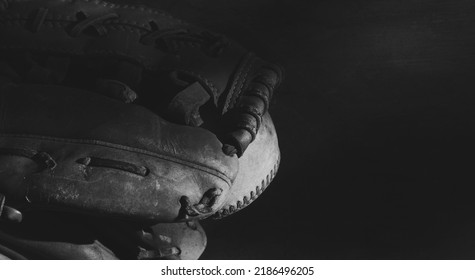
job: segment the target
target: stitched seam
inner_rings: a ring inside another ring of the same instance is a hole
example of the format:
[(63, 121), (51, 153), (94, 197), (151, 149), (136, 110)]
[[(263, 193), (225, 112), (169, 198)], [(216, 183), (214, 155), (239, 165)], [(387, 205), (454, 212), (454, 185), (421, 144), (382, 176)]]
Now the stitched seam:
[[(225, 112), (224, 110), (229, 108), (234, 105), (237, 99), (237, 95), (241, 92), (246, 80), (250, 70), (252, 66), (255, 62), (254, 55), (250, 52), (246, 57), (242, 67), (240, 67), (238, 74), (237, 74), (233, 84), (230, 90), (229, 94), (229, 98), (227, 98), (226, 103), (223, 109), (223, 113)], [(235, 88), (238, 87), (237, 89)]]
[(204, 165), (200, 163), (182, 159), (175, 156), (167, 155), (127, 146), (108, 142), (97, 140), (75, 139), (69, 139), (35, 135), (8, 134), (0, 133), (0, 136), (7, 137), (38, 139), (38, 138), (52, 141), (68, 143), (77, 144), (84, 144), (102, 146), (109, 148), (119, 149), (125, 151), (130, 152), (134, 152), (153, 157), (172, 162), (186, 166), (195, 169), (202, 171), (215, 176), (223, 180), (229, 185), (231, 180), (228, 176), (221, 171), (211, 167)]
[(216, 214), (213, 215), (213, 218), (220, 219), (235, 213), (243, 209), (249, 205), (259, 197), (268, 187), (275, 177), (279, 167), (280, 163), (280, 155), (273, 168), (265, 178), (267, 179), (260, 185), (256, 186), (256, 193), (253, 191), (250, 192), (249, 197), (245, 196), (240, 200), (237, 201), (235, 205), (231, 205), (224, 209), (219, 210)]

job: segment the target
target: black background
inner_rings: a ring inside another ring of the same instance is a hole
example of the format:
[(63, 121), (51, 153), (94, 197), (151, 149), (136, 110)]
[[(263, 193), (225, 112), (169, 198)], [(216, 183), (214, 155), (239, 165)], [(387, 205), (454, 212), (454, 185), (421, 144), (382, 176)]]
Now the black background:
[(162, 6), (177, 16), (228, 35), (267, 59), (281, 63), (286, 68), (286, 79), (274, 101), (271, 111), (278, 133), (282, 155), (282, 163), (277, 177), (261, 198), (237, 214), (222, 220), (204, 222), (208, 235), (208, 247), (202, 258), (207, 259), (471, 259), (475, 257), (474, 182), (474, 82), (475, 2), (470, 0), (344, 1), (210, 0), (162, 1)]

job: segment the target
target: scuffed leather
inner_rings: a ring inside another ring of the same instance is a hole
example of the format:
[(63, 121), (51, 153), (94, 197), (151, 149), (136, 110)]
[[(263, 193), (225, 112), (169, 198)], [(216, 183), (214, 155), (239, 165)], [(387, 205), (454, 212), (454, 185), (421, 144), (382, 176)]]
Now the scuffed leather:
[(239, 160), (239, 164), (240, 168), (229, 195), (227, 197), (225, 202), (219, 212), (214, 215), (214, 218), (222, 218), (232, 214), (242, 209), (250, 204), (258, 198), (266, 189), (275, 177), (279, 167), (280, 161), (280, 151), (278, 143), (278, 139), (272, 119), (270, 115), (266, 114), (263, 118), (262, 126), (255, 140), (248, 148), (245, 154)]
[[(274, 91), (282, 77), (281, 69), (266, 62), (227, 38), (174, 18), (162, 11), (123, 3), (86, 0), (7, 0), (0, 4), (0, 167), (0, 193), (5, 195), (9, 209), (19, 209), (27, 217), (37, 212), (38, 224), (43, 224), (42, 209), (64, 213), (66, 217), (76, 212), (86, 217), (80, 222), (72, 221), (72, 228), (92, 226), (82, 222), (97, 217), (104, 218), (105, 223), (98, 222), (97, 231), (55, 232), (49, 240), (43, 240), (34, 234), (27, 238), (23, 235), (32, 229), (0, 221), (0, 240), (28, 258), (76, 258), (81, 259), (146, 258), (197, 259), (206, 246), (206, 236), (199, 224), (194, 230), (184, 221), (229, 215), (248, 205), (263, 192), (277, 172), (280, 156), (275, 128), (267, 111)], [(153, 238), (145, 252), (140, 249), (148, 243), (138, 244), (135, 235), (137, 228), (149, 228)], [(79, 243), (61, 239), (62, 233), (81, 239)], [(181, 254), (167, 256), (167, 249), (178, 247)], [(130, 222), (118, 227), (108, 222), (117, 220)], [(44, 224), (52, 230), (53, 224)]]
[[(193, 218), (204, 218), (220, 208), (233, 182), (238, 170), (237, 158), (224, 155), (221, 151), (222, 145), (214, 135), (205, 129), (175, 125), (167, 122), (146, 109), (132, 104), (126, 104), (89, 92), (57, 86), (7, 85), (0, 90), (2, 121), (0, 125), (0, 148), (32, 150), (49, 154), (55, 162), (54, 168), (39, 169), (31, 160), (10, 155), (0, 157), (0, 165), (4, 171), (0, 175), (0, 190), (10, 200), (24, 202), (25, 207), (43, 206), (137, 220), (148, 220), (156, 222), (170, 222), (189, 218), (181, 213), (183, 196), (187, 197), (192, 204), (198, 204), (208, 190), (218, 189), (220, 193), (207, 213), (198, 215)], [(93, 157), (124, 162), (148, 168), (148, 175), (142, 176), (113, 168), (84, 166), (78, 160)]]
[(196, 260), (201, 256), (205, 249), (207, 244), (207, 238), (204, 230), (198, 221), (188, 221), (190, 222), (176, 223), (162, 223), (151, 226), (148, 232), (142, 232), (141, 238), (148, 248), (142, 248), (140, 254), (142, 259), (155, 259), (184, 260)]

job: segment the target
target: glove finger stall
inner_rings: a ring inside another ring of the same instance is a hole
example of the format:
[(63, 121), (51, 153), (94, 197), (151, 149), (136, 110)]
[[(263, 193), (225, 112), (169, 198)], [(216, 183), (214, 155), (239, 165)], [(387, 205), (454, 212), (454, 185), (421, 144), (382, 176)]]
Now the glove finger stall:
[[(261, 110), (260, 105), (252, 109), (254, 113), (262, 115), (266, 112), (274, 90), (279, 85), (282, 74), (279, 68), (265, 63), (253, 54), (222, 36), (174, 18), (162, 11), (148, 8), (144, 6), (125, 5), (103, 1), (70, 1), (48, 0), (39, 2), (30, 0), (10, 0), (0, 15), (0, 35), (7, 40), (0, 41), (0, 48), (7, 58), (13, 52), (27, 52), (50, 57), (54, 60), (65, 57), (78, 59), (93, 58), (99, 61), (118, 60), (127, 67), (105, 67), (104, 73), (117, 72), (118, 77), (95, 77), (101, 80), (114, 80), (118, 83), (100, 83), (100, 90), (109, 94), (116, 95), (115, 91), (120, 91), (119, 98), (135, 99), (133, 91), (120, 89), (122, 83), (126, 84), (142, 96), (160, 94), (160, 85), (156, 85), (148, 92), (137, 92), (142, 82), (139, 72), (148, 72), (150, 76), (178, 73), (185, 74), (190, 78), (187, 82), (191, 84), (198, 82), (208, 94), (220, 116), (233, 110), (241, 96), (255, 96), (261, 98), (265, 105), (265, 109)], [(34, 66), (23, 76), (36, 82), (47, 82), (76, 79), (77, 70), (65, 68), (78, 62), (71, 63), (63, 61), (53, 69)], [(248, 137), (235, 137), (234, 131), (242, 129), (235, 123), (231, 123), (226, 131), (228, 135), (222, 139), (233, 139), (224, 144), (234, 145), (240, 157), (248, 145)], [(175, 117), (193, 125), (200, 125), (202, 122), (193, 109), (191, 116)], [(147, 104), (155, 113), (159, 104)], [(253, 139), (257, 129), (250, 132)], [(157, 103), (163, 103), (163, 98), (159, 97)], [(183, 110), (184, 114), (188, 114), (188, 110)], [(157, 112), (163, 116), (166, 112)], [(257, 116), (255, 122), (261, 122)]]

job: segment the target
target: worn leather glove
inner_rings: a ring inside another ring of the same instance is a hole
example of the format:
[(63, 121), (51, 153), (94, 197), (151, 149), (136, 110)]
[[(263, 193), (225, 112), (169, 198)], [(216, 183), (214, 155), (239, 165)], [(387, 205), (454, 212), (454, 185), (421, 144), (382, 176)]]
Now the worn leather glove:
[[(249, 204), (267, 187), (277, 171), (280, 156), (275, 130), (268, 111), (270, 101), (282, 75), (279, 67), (265, 62), (243, 48), (222, 36), (178, 20), (161, 11), (142, 6), (88, 0), (62, 1), (7, 0), (0, 3), (0, 113), (2, 117), (0, 128), (0, 191), (2, 197), (0, 216), (4, 222), (19, 222), (29, 213), (48, 212), (75, 213), (88, 217), (125, 221), (141, 228), (156, 227), (148, 233), (155, 237), (167, 227), (164, 223), (179, 223), (183, 225), (192, 220), (229, 215)], [(164, 253), (145, 253), (139, 250), (137, 257), (164, 257)], [(146, 242), (157, 252), (164, 248), (161, 242)], [(183, 240), (176, 226), (169, 226), (176, 235), (175, 240)], [(197, 256), (179, 249), (175, 255)]]

